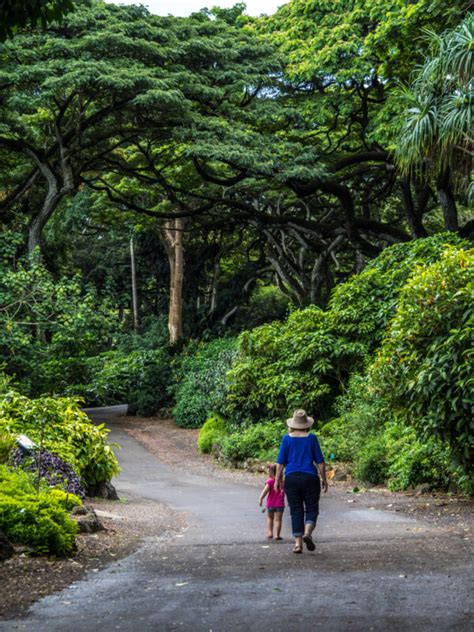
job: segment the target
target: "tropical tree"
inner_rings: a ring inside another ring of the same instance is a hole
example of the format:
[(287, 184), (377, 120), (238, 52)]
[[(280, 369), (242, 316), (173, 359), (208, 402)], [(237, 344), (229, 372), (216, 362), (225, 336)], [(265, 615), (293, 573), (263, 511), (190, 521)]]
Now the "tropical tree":
[(433, 178), (436, 184), (447, 228), (451, 230), (459, 229), (452, 186), (465, 191), (469, 185), (474, 151), (474, 15), (470, 14), (456, 28), (439, 35), (430, 31), (427, 37), (430, 49), (424, 63), (417, 71), (416, 76), (410, 87), (403, 90), (401, 95), (407, 107), (402, 116), (401, 134), (397, 149), (398, 164), (405, 173), (413, 173), (419, 178)]
[(63, 199), (80, 189), (85, 173), (91, 174), (100, 170), (105, 156), (121, 147), (129, 136), (135, 136), (153, 122), (159, 130), (182, 121), (184, 107), (176, 76), (169, 69), (175, 46), (171, 18), (153, 19), (144, 7), (117, 7), (92, 0), (67, 16), (61, 24), (50, 25), (45, 33), (32, 32), (19, 35), (2, 46), (1, 109), (0, 148), (18, 157), (21, 166), (14, 186), (5, 192), (2, 206), (4, 210), (26, 197), (42, 199), (31, 205), (28, 244), (30, 252), (39, 244), (43, 228)]
[(68, 0), (3, 0), (0, 5), (0, 41), (4, 41), (8, 37), (12, 36), (15, 28), (20, 28), (28, 26), (35, 27), (38, 23), (44, 27), (52, 21), (58, 20), (74, 8), (74, 1)]

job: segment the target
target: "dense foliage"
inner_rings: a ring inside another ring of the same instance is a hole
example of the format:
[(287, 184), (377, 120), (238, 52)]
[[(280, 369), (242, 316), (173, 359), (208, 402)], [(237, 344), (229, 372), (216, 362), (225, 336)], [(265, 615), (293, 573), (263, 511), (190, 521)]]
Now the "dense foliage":
[(86, 488), (109, 480), (119, 472), (117, 460), (110, 445), (106, 441), (108, 431), (103, 425), (95, 426), (80, 409), (74, 398), (62, 398), (44, 397), (32, 400), (13, 390), (9, 390), (0, 396), (0, 429), (16, 434), (25, 434), (38, 445), (42, 442), (45, 449), (64, 459), (77, 473)]
[(197, 345), (192, 345), (183, 353), (175, 370), (175, 385), (173, 389), (176, 404), (172, 412), (178, 426), (196, 428), (202, 426), (211, 412), (221, 412), (225, 406), (226, 397), (228, 388), (227, 381), (227, 373), (230, 369), (236, 352), (236, 341), (232, 338), (224, 338), (208, 343), (201, 343)]
[(311, 307), (293, 312), (286, 322), (269, 324), (241, 334), (239, 355), (229, 375), (230, 385), (227, 410), (241, 420), (259, 421), (277, 416), (286, 417), (296, 408), (304, 406), (313, 411), (320, 420), (328, 419), (333, 413), (334, 398), (342, 392), (350, 374), (364, 369), (369, 357), (382, 341), (389, 319), (394, 313), (399, 295), (405, 283), (417, 265), (427, 264), (437, 260), (448, 244), (464, 244), (457, 236), (446, 234), (388, 248), (359, 274), (335, 289), (329, 301), (327, 310)]
[(12, 542), (27, 545), (34, 552), (40, 554), (50, 554), (62, 556), (72, 553), (75, 548), (75, 537), (77, 530), (77, 523), (69, 517), (68, 513), (74, 506), (82, 504), (80, 498), (57, 489), (42, 489), (38, 494), (29, 475), (21, 470), (12, 470), (4, 465), (0, 465), (0, 528)]
[(398, 307), (376, 361), (372, 373), (374, 385), (388, 401), (428, 437), (434, 435), (445, 441), (464, 468), (471, 474), (474, 461), (474, 438), (472, 434), (472, 422), (474, 410), (473, 380), (474, 306), (474, 249), (464, 251), (448, 250), (438, 262), (416, 271), (403, 289)]
[(46, 480), (50, 487), (60, 487), (67, 492), (83, 499), (85, 498), (85, 492), (78, 476), (69, 464), (59, 457), (48, 451), (38, 450), (30, 455), (18, 448), (13, 455), (12, 462), (15, 467), (20, 467), (26, 471), (33, 473)]

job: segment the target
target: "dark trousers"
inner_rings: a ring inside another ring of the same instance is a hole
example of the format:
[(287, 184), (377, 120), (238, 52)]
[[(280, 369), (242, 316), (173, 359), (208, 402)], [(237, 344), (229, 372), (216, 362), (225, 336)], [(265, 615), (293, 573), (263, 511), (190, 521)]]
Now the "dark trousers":
[(293, 536), (302, 536), (304, 533), (304, 525), (309, 523), (315, 526), (319, 512), (319, 500), (321, 488), (319, 476), (309, 474), (302, 472), (294, 472), (286, 476), (284, 484), (291, 515)]

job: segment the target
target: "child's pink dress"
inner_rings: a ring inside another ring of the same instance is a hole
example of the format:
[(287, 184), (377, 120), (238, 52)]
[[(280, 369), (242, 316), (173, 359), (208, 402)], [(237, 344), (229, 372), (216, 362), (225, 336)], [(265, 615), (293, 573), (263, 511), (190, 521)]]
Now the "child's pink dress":
[(271, 478), (266, 480), (265, 484), (269, 486), (269, 492), (267, 498), (267, 510), (274, 510), (282, 511), (285, 506), (285, 499), (283, 483), (280, 490), (275, 490), (275, 480)]

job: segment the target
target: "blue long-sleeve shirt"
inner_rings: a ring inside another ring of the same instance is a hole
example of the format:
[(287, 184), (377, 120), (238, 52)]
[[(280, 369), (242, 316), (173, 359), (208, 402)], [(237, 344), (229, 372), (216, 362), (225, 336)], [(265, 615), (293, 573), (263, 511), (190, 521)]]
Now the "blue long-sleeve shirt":
[(316, 464), (325, 462), (317, 437), (313, 434), (308, 434), (306, 437), (285, 435), (280, 446), (277, 462), (285, 466), (285, 475), (295, 472), (301, 472), (318, 475)]

